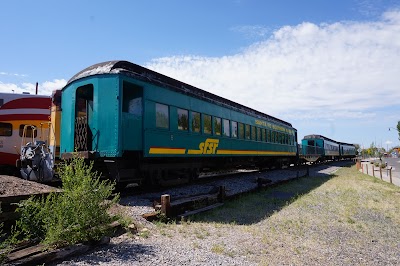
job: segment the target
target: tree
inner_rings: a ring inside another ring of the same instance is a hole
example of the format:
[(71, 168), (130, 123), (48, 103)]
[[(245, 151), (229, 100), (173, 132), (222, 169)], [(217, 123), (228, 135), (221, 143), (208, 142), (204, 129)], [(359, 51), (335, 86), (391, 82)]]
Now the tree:
[(373, 141), (370, 146), (371, 147), (367, 149), (367, 155), (372, 156), (377, 156), (378, 154), (378, 149), (375, 145)]
[(397, 128), (398, 133), (399, 137), (399, 141), (400, 139), (400, 121), (398, 121)]
[(358, 156), (361, 150), (360, 149), (360, 145), (358, 144), (354, 144), (356, 151), (356, 153)]

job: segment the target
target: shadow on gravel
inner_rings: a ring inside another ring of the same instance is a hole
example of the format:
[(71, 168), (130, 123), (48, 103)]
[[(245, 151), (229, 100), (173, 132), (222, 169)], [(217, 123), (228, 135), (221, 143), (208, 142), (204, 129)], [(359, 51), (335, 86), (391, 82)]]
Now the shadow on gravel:
[[(308, 193), (336, 176), (335, 174), (324, 173), (324, 171), (327, 167), (323, 165), (317, 166), (319, 165), (310, 167), (310, 177), (305, 177), (268, 188), (257, 193), (242, 196), (230, 202), (226, 202), (224, 206), (213, 211), (196, 216), (191, 219), (193, 221), (204, 222), (227, 223), (232, 223), (240, 225), (250, 225), (261, 221), (269, 217), (294, 201), (300, 196)], [(328, 166), (351, 167), (351, 165), (347, 166), (339, 164), (333, 163)]]
[[(115, 265), (116, 262), (125, 263), (130, 262), (135, 265), (141, 263), (146, 264), (146, 262), (151, 261), (151, 259), (154, 255), (155, 251), (154, 247), (126, 242), (125, 243), (113, 244), (106, 245), (105, 247), (101, 247), (97, 248), (88, 254), (77, 257), (72, 257), (69, 261), (64, 261), (63, 265), (79, 265), (79, 262), (83, 261), (87, 265)], [(53, 263), (47, 265), (57, 265), (61, 263), (60, 261)]]

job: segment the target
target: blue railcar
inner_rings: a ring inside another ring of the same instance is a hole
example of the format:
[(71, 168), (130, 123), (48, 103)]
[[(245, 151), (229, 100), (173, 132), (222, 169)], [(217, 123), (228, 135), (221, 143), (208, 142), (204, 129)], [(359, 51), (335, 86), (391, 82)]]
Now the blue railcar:
[(208, 168), (226, 168), (249, 165), (263, 167), (295, 163), (298, 157), (297, 150), (297, 130), (289, 123), (155, 72), (127, 61), (110, 61), (91, 66), (74, 75), (62, 90), (62, 109), (60, 148), (61, 157), (67, 158), (77, 153), (86, 158), (92, 159), (104, 174), (120, 182), (160, 183), (174, 176), (185, 176), (196, 177), (201, 170)]

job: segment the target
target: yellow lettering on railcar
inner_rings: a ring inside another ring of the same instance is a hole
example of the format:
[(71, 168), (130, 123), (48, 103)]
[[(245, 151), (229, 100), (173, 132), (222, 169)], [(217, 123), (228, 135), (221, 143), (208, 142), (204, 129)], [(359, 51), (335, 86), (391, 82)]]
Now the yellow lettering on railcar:
[(262, 126), (267, 127), (267, 122), (265, 121), (260, 120), (256, 119), (255, 122), (256, 125), (258, 125)]
[(199, 150), (193, 150), (189, 149), (188, 152), (188, 154), (216, 154), (217, 149), (218, 147), (219, 141), (220, 140), (216, 139), (207, 138), (205, 142), (201, 142), (199, 145)]
[(257, 119), (255, 119), (255, 124), (261, 126), (273, 129), (279, 131), (285, 132), (287, 133), (291, 133), (290, 129), (288, 129), (284, 127), (274, 124), (270, 123), (268, 123), (265, 121)]

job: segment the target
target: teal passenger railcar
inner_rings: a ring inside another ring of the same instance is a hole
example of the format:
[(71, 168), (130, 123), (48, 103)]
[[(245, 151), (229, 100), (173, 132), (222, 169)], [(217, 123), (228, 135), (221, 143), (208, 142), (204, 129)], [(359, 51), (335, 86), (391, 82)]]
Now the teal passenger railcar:
[(101, 171), (119, 182), (137, 182), (160, 183), (172, 177), (181, 176), (196, 177), (201, 170), (208, 168), (226, 168), (249, 165), (263, 167), (295, 163), (297, 159), (297, 130), (289, 123), (165, 76), (135, 64), (125, 61), (110, 61), (91, 66), (74, 75), (62, 90), (62, 108), (60, 152), (62, 157), (66, 158), (77, 152), (86, 157), (95, 160), (95, 164), (102, 167)]
[(313, 134), (311, 135), (306, 135), (302, 140), (302, 149), (303, 155), (314, 155), (319, 158), (319, 161), (332, 160), (351, 158), (355, 157), (356, 153), (355, 146), (351, 144), (339, 142), (323, 136), (321, 135)]

